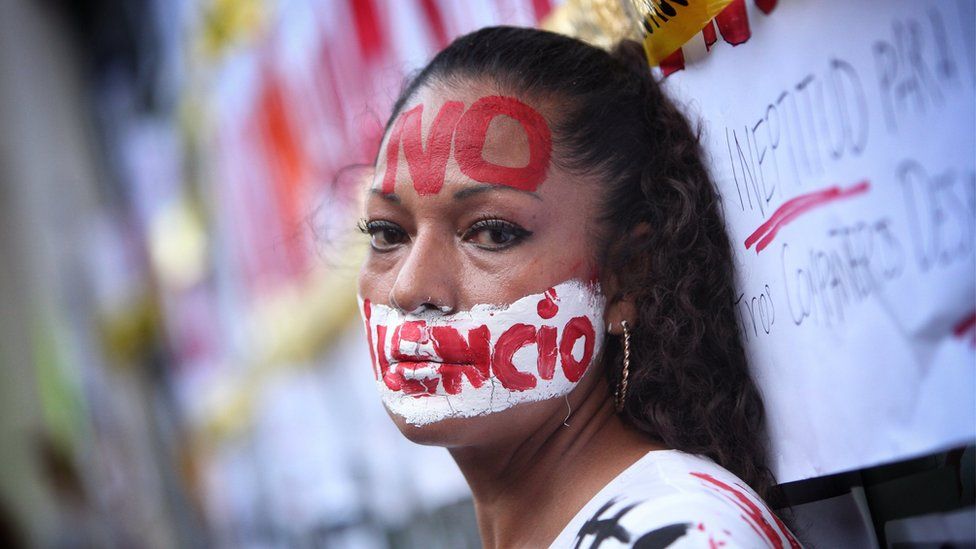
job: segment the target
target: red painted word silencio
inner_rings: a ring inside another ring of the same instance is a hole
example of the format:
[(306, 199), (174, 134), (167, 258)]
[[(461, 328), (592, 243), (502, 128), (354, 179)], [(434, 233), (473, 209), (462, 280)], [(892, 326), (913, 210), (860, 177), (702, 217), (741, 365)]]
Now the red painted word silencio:
[[(453, 149), (454, 157), (462, 173), (474, 180), (484, 183), (508, 186), (525, 191), (534, 191), (544, 181), (551, 156), (551, 132), (543, 116), (531, 107), (512, 97), (488, 96), (477, 99), (465, 112), (463, 102), (449, 100), (441, 108), (431, 125), (425, 147), (421, 136), (423, 103), (401, 114), (392, 128), (386, 151), (387, 163), (381, 190), (386, 194), (393, 193), (397, 175), (399, 151), (402, 147), (413, 186), (419, 195), (437, 194), (444, 184), (447, 162)], [(490, 123), (496, 116), (507, 116), (518, 122), (524, 130), (528, 139), (529, 161), (524, 167), (512, 167), (495, 164), (484, 159), (483, 152)]]
[[(575, 383), (581, 378), (593, 356), (595, 333), (591, 320), (584, 316), (578, 316), (568, 321), (561, 331), (561, 339), (556, 327), (544, 325), (538, 328), (528, 324), (515, 324), (504, 330), (492, 349), (490, 329), (484, 325), (469, 329), (466, 338), (452, 326), (427, 326), (426, 321), (407, 321), (393, 329), (390, 344), (392, 358), (417, 362), (417, 357), (403, 355), (399, 349), (402, 341), (424, 344), (431, 343), (442, 362), (436, 365), (447, 394), (459, 394), (462, 387), (462, 376), (466, 377), (474, 388), (478, 388), (493, 374), (505, 388), (514, 391), (522, 391), (534, 388), (537, 383), (537, 377), (531, 373), (517, 370), (512, 361), (514, 354), (521, 348), (535, 344), (538, 350), (537, 365), (538, 378), (549, 380), (554, 377), (557, 355), (567, 380)], [(389, 389), (410, 394), (432, 394), (436, 389), (437, 380), (407, 380), (398, 372), (390, 372), (389, 360), (384, 350), (388, 328), (377, 324), (375, 347), (369, 323), (370, 304), (367, 300), (364, 304), (368, 342), (374, 363), (379, 365), (379, 372), (373, 372), (381, 377)], [(583, 338), (583, 356), (577, 360), (572, 354), (577, 341)]]

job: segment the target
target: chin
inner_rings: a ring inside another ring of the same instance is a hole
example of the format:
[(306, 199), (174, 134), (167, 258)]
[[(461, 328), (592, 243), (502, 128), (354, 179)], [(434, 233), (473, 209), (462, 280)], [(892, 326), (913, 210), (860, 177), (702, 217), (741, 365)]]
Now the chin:
[(563, 406), (561, 398), (520, 404), (504, 410), (468, 417), (451, 417), (420, 425), (411, 424), (403, 417), (386, 409), (393, 422), (407, 439), (418, 444), (451, 448), (489, 445), (525, 435), (538, 429), (554, 411), (556, 407)]
[(390, 417), (403, 435), (412, 442), (423, 445), (447, 447), (465, 446), (471, 443), (474, 437), (470, 436), (471, 426), (468, 424), (475, 423), (477, 418), (450, 418), (422, 425), (409, 424), (403, 417), (390, 412)]

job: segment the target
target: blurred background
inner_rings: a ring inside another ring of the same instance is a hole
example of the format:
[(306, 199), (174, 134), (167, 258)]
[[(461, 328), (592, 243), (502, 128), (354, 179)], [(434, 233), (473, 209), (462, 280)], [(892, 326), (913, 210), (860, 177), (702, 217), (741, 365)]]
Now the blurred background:
[[(487, 25), (545, 26), (604, 46), (639, 29), (622, 9), (664, 9), (664, 0), (574, 0), (0, 0), (0, 547), (263, 547), (456, 548), (480, 546), (469, 491), (447, 451), (411, 444), (394, 428), (377, 397), (356, 303), (355, 279), (368, 242), (356, 229), (362, 188), (392, 104), (409, 75), (456, 36)], [(939, 418), (967, 433), (965, 401), (940, 398), (947, 386), (968, 399), (965, 374), (934, 368), (933, 398), (917, 422), (902, 428), (900, 416), (861, 426), (878, 432), (885, 460), (865, 455), (850, 468), (830, 466), (785, 479), (784, 497), (811, 547), (895, 547), (897, 539), (961, 539), (964, 548), (976, 541), (973, 439), (938, 438)], [(707, 5), (725, 10), (714, 21), (727, 47), (712, 68), (738, 71), (739, 86), (778, 85), (770, 67), (825, 60), (826, 50), (807, 57), (803, 46), (763, 49), (800, 21), (812, 30), (850, 3), (722, 0)], [(950, 129), (935, 124), (885, 140), (917, 153), (916, 143), (964, 137), (935, 155), (949, 167), (972, 175), (972, 123), (946, 106)], [(693, 40), (654, 35), (674, 51), (656, 62), (665, 76), (705, 58), (718, 39), (708, 15)], [(946, 287), (939, 295), (969, 312), (972, 281), (941, 271), (905, 281), (906, 288)], [(850, 4), (878, 18), (865, 26), (879, 40), (900, 29), (909, 3)], [(941, 360), (948, 366), (972, 364), (976, 313), (968, 313), (961, 330), (942, 339), (957, 353)], [(675, 86), (702, 100), (725, 96), (731, 84), (708, 90), (721, 73), (689, 72)], [(962, 54), (973, 67), (973, 1), (957, 0)], [(865, 387), (850, 379), (848, 388), (897, 401), (896, 384), (871, 378)], [(889, 151), (851, 169), (884, 175), (898, 156)], [(711, 121), (739, 120), (738, 91)], [(728, 50), (749, 40), (750, 24), (764, 29), (736, 62)], [(945, 94), (951, 107), (960, 97), (971, 114), (972, 85)], [(933, 0), (919, 4), (931, 18), (949, 5)], [(838, 357), (854, 360), (872, 341), (840, 351)], [(925, 349), (933, 336), (926, 332), (902, 338)], [(955, 268), (973, 270), (972, 242)], [(829, 370), (807, 369), (835, 388)], [(899, 401), (876, 414), (916, 405)], [(814, 230), (806, 231), (810, 245), (822, 245)], [(733, 166), (723, 182), (738, 186)], [(906, 300), (906, 319), (920, 317)]]
[(396, 432), (376, 398), (356, 307), (354, 279), (367, 241), (354, 230), (364, 163), (372, 162), (388, 111), (407, 75), (459, 34), (490, 24), (537, 25), (558, 2), (550, 0), (0, 0), (0, 475), (0, 545), (55, 547), (320, 547), (465, 547), (479, 544), (467, 489), (446, 451), (411, 445)]

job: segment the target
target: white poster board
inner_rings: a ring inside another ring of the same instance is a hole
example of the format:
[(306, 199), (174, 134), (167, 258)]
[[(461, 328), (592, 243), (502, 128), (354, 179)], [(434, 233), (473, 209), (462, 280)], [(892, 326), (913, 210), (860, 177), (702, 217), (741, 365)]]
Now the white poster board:
[(701, 34), (683, 48), (687, 66), (667, 78), (665, 86), (704, 127), (704, 140), (729, 226), (740, 274), (738, 308), (748, 354), (767, 404), (776, 475), (784, 482), (864, 467), (972, 442), (976, 436), (976, 162), (974, 98), (974, 3), (970, 1), (840, 1), (784, 0), (766, 13), (747, 1), (750, 39), (734, 47), (719, 37), (708, 52)]

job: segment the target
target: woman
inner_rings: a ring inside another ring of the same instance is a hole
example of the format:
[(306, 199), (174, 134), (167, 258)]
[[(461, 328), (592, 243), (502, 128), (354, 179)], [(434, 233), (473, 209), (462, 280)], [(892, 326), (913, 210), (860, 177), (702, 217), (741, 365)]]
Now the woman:
[(639, 43), (624, 42), (611, 54), (571, 38), (538, 30), (500, 27), (484, 29), (457, 39), (413, 79), (396, 102), (380, 149), (362, 227), (373, 247), (359, 277), (361, 303), (378, 386), (393, 421), (411, 441), (447, 447), (472, 489), (482, 539), (485, 547), (659, 547), (676, 545), (738, 547), (795, 545), (792, 536), (747, 484), (762, 494), (772, 485), (763, 447), (763, 405), (748, 373), (733, 310), (733, 262), (715, 191), (707, 174), (695, 134), (649, 74)]

